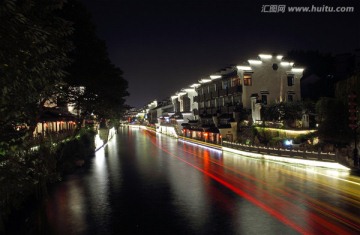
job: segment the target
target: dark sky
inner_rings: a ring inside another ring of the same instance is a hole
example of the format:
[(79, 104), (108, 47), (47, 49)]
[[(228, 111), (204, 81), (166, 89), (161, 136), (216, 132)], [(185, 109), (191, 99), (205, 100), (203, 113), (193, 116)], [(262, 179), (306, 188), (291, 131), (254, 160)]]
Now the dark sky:
[[(161, 100), (166, 97), (206, 76), (232, 64), (238, 64), (263, 52), (271, 53), (276, 52), (285, 54), (291, 49), (318, 50), (322, 52), (340, 53), (353, 52), (355, 48), (360, 48), (360, 5), (358, 0), (324, 1), (319, 0), (309, 1), (303, 0), (281, 1), (273, 0), (269, 1), (241, 0), (82, 0), (93, 16), (93, 20), (97, 27), (98, 36), (106, 41), (110, 57), (113, 63), (124, 71), (124, 77), (129, 83), (129, 91), (131, 95), (127, 99), (127, 104), (136, 107), (141, 107), (155, 99)], [(288, 6), (347, 6), (354, 7), (355, 11), (351, 13), (291, 13), (287, 10), (283, 13), (261, 13), (263, 5), (277, 5), (279, 4)]]

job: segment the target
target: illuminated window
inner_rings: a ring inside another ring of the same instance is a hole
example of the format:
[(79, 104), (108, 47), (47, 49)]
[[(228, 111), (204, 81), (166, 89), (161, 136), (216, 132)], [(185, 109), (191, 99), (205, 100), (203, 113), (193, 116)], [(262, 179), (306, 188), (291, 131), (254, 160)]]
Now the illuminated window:
[(293, 86), (294, 84), (294, 75), (288, 75), (287, 78), (288, 86)]
[(251, 86), (252, 84), (252, 75), (250, 74), (244, 74), (243, 81), (244, 79), (244, 86)]
[(233, 77), (235, 78), (231, 78), (231, 87), (233, 87), (237, 86), (241, 84), (241, 81), (239, 77)]

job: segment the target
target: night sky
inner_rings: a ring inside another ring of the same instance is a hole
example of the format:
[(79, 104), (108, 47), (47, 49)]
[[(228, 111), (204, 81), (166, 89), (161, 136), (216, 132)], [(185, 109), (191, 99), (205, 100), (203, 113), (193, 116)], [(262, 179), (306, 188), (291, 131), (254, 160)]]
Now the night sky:
[[(198, 80), (230, 65), (236, 65), (250, 58), (254, 58), (260, 53), (280, 53), (284, 54), (291, 49), (318, 50), (322, 52), (340, 53), (353, 52), (355, 48), (360, 48), (360, 4), (359, 0), (327, 1), (292, 1), (210, 0), (82, 0), (93, 16), (93, 20), (97, 28), (98, 36), (106, 41), (110, 57), (113, 63), (124, 71), (124, 77), (129, 83), (129, 91), (131, 95), (127, 99), (127, 104), (134, 107), (142, 107), (155, 99), (159, 100), (172, 95), (177, 91), (192, 84)], [(355, 8), (354, 13), (291, 13), (287, 11), (283, 13), (261, 13), (263, 5), (277, 5), (278, 4), (289, 6), (350, 6)]]

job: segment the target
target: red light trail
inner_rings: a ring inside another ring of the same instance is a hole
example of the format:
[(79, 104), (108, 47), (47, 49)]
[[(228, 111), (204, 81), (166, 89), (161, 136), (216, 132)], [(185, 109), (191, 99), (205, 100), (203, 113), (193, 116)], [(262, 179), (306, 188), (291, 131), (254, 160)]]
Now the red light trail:
[[(302, 234), (353, 234), (353, 231), (360, 231), (359, 218), (352, 218), (349, 216), (337, 213), (335, 209), (330, 206), (321, 205), (320, 201), (314, 199), (298, 190), (296, 191), (288, 187), (280, 188), (272, 186), (267, 182), (237, 169), (226, 165), (221, 161), (212, 159), (210, 150), (197, 151), (193, 148), (188, 148), (186, 143), (183, 148), (179, 148), (175, 151), (167, 150), (166, 145), (157, 143), (157, 138), (153, 135), (148, 135), (152, 143), (158, 148), (175, 158), (183, 162), (204, 174), (253, 204), (262, 209), (275, 218), (298, 232)], [(203, 159), (201, 163), (195, 159)], [(283, 172), (287, 174), (291, 174), (291, 172)], [(299, 198), (304, 200), (295, 200)], [(295, 179), (291, 179), (295, 183)]]

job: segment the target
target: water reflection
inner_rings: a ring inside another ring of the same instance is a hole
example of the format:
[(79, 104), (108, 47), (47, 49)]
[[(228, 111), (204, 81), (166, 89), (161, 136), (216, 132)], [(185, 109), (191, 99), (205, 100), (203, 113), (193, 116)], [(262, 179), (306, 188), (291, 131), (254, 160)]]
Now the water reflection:
[(48, 226), (47, 234), (296, 234), (301, 233), (324, 234), (334, 231), (340, 235), (360, 230), (360, 219), (357, 213), (360, 189), (359, 178), (345, 173), (332, 170), (302, 167), (250, 158), (188, 144), (165, 136), (136, 129), (123, 128), (105, 147), (98, 150), (89, 167), (81, 169), (58, 186), (47, 202), (46, 210)]

